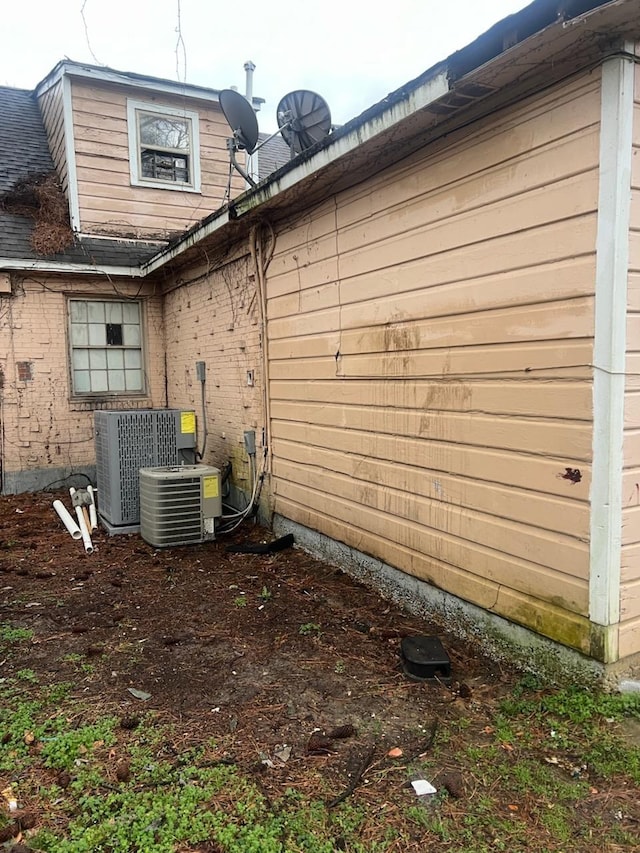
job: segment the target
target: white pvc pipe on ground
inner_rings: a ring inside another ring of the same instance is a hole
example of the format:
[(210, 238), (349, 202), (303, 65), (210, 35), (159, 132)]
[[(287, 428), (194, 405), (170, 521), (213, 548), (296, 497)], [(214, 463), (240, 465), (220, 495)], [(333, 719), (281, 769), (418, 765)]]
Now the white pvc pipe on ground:
[(92, 503), (89, 507), (89, 514), (91, 527), (91, 531), (96, 530), (98, 526), (97, 519), (97, 511), (96, 506), (95, 491), (91, 485), (87, 485), (87, 491), (91, 498)]
[(60, 500), (55, 500), (53, 503), (53, 507), (62, 521), (72, 538), (76, 540), (81, 538), (82, 534), (80, 529), (64, 505)]
[[(92, 554), (94, 550), (89, 531), (87, 527), (81, 506), (76, 506), (75, 509), (78, 520), (78, 524), (80, 529), (86, 554)], [(69, 491), (72, 501), (76, 491), (72, 486)]]

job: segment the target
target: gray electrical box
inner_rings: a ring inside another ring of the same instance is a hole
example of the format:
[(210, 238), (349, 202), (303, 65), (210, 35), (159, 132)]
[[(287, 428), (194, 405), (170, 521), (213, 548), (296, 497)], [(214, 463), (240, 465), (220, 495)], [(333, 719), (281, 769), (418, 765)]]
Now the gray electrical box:
[(167, 409), (140, 409), (117, 411), (97, 411), (94, 415), (98, 508), (101, 518), (110, 527), (139, 525), (140, 521), (139, 470), (144, 467), (168, 466), (196, 463), (196, 425), (195, 412), (191, 410)]

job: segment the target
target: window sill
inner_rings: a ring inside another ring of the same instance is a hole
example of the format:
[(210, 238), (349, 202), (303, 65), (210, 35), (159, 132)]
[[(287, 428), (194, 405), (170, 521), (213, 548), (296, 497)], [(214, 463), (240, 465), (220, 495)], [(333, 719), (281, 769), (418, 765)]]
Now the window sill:
[(131, 179), (131, 186), (139, 188), (157, 189), (168, 190), (183, 193), (189, 193), (203, 195), (200, 186), (194, 187), (188, 185), (150, 180), (148, 181), (142, 181)]
[(127, 396), (116, 396), (74, 397), (70, 399), (69, 405), (70, 411), (122, 410), (137, 409), (145, 409), (153, 407), (153, 401), (146, 395), (142, 395), (136, 396), (131, 395)]

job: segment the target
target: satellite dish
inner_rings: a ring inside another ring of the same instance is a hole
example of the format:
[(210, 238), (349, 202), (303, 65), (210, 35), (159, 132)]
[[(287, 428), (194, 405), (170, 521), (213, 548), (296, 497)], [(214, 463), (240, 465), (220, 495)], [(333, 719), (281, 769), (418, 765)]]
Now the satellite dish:
[(320, 95), (308, 90), (296, 90), (284, 96), (279, 103), (277, 109), (277, 122), (284, 140), (289, 144), (292, 154), (298, 154), (325, 138), (331, 130), (331, 117), (329, 108), (326, 102)]
[(226, 89), (219, 92), (219, 100), (221, 108), (230, 127), (233, 132), (237, 150), (246, 150), (250, 154), (254, 151), (258, 138), (259, 132), (257, 119), (254, 110), (246, 98), (234, 90)]

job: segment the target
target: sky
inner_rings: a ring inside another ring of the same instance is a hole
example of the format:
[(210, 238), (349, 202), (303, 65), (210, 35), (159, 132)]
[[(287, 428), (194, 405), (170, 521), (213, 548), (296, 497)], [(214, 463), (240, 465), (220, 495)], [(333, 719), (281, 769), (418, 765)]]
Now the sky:
[(527, 0), (393, 0), (384, 4), (369, 0), (297, 0), (244, 0), (63, 0), (15, 0), (2, 6), (3, 45), (0, 54), (0, 84), (31, 90), (63, 58), (219, 89), (234, 87), (245, 92), (244, 62), (251, 60), (256, 66), (252, 94), (267, 100), (259, 115), (260, 131), (277, 131), (276, 108), (281, 97), (295, 89), (312, 89), (328, 102), (333, 123), (341, 125), (475, 38), (499, 20), (527, 5)]

